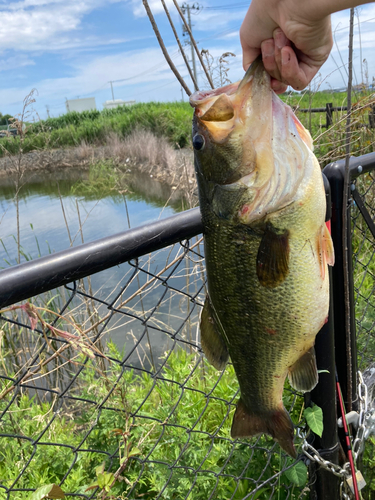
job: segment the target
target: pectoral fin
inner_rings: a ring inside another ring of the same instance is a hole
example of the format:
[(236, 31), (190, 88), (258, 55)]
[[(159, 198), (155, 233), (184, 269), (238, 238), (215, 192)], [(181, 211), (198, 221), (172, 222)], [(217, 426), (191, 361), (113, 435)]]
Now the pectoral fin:
[(299, 391), (304, 392), (309, 392), (317, 385), (318, 381), (318, 375), (315, 354), (315, 350), (312, 346), (308, 351), (299, 358), (296, 363), (289, 368), (288, 378), (290, 383), (293, 388)]
[(328, 229), (326, 225), (324, 224), (322, 231), (319, 237), (318, 246), (319, 264), (320, 266), (321, 276), (324, 280), (325, 277), (327, 264), (333, 267), (335, 259), (334, 254), (334, 249), (332, 239)]
[(207, 297), (202, 311), (200, 323), (201, 337), (201, 346), (209, 362), (218, 370), (223, 370), (229, 358), (229, 354), (224, 340), (220, 331), (220, 327), (218, 324), (218, 319), (215, 319), (215, 313), (208, 297)]
[(258, 278), (261, 285), (268, 288), (274, 288), (284, 281), (289, 271), (289, 231), (279, 234), (269, 225), (266, 229), (262, 238), (258, 251), (256, 269)]

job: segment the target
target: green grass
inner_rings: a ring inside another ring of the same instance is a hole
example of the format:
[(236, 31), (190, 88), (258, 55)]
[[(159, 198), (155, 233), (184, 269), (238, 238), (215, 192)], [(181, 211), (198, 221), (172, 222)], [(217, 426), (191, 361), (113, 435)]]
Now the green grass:
[[(193, 500), (206, 500), (214, 490), (216, 500), (226, 500), (238, 488), (235, 499), (240, 499), (254, 488), (249, 480), (236, 481), (229, 476), (247, 476), (263, 482), (278, 472), (281, 466), (292, 463), (280, 455), (278, 446), (271, 454), (263, 451), (272, 444), (271, 438), (261, 437), (255, 450), (240, 442), (234, 446), (229, 439), (234, 405), (227, 405), (235, 396), (237, 388), (233, 367), (229, 365), (213, 391), (207, 407), (207, 393), (211, 391), (217, 381), (219, 373), (202, 360), (193, 372), (192, 368), (199, 362), (197, 356), (180, 349), (171, 354), (162, 373), (163, 380), (156, 380), (150, 374), (126, 370), (122, 373), (121, 366), (113, 362), (107, 370), (100, 372), (96, 361), (87, 363), (73, 392), (80, 400), (68, 399), (58, 415), (53, 419), (52, 404), (48, 402), (40, 403), (26, 394), (18, 396), (3, 417), (0, 432), (20, 437), (0, 437), (0, 483), (9, 488), (28, 460), (32, 460), (15, 487), (37, 489), (46, 484), (61, 482), (71, 466), (73, 466), (62, 486), (65, 493), (84, 493), (88, 487), (104, 479), (96, 468), (105, 462), (105, 469), (114, 474), (120, 465), (119, 450), (126, 466), (120, 473), (126, 480), (116, 481), (110, 491), (113, 498), (153, 500), (168, 483), (161, 497), (167, 500), (185, 498), (193, 482), (197, 482), (192, 495)], [(267, 500), (276, 490), (281, 500), (287, 496), (286, 484), (294, 490), (291, 498), (297, 498), (302, 488), (292, 484), (283, 474), (280, 479), (275, 478), (260, 491), (258, 500)], [(297, 424), (302, 407), (302, 397), (293, 406), (292, 417)], [(120, 360), (122, 356), (110, 342), (108, 356)], [(284, 402), (290, 409), (294, 396), (290, 391), (284, 391)], [(28, 499), (27, 493), (14, 491), (11, 500)], [(0, 411), (5, 409), (12, 395), (8, 394), (0, 403)], [(128, 498), (127, 493), (136, 482), (135, 488)], [(1, 380), (0, 392), (8, 383)], [(0, 488), (0, 499), (6, 499)], [(134, 420), (128, 416), (135, 411)], [(129, 431), (124, 442), (124, 431)], [(110, 461), (107, 453), (115, 457)], [(38, 443), (35, 447), (32, 440)]]
[[(347, 96), (346, 92), (315, 92), (303, 91), (305, 92), (298, 93), (294, 92), (282, 94), (280, 97), (291, 106), (297, 106), (302, 109), (309, 109), (311, 100), (311, 108), (321, 108), (326, 106), (326, 103), (333, 103), (334, 107), (347, 106)], [(360, 93), (353, 93), (351, 101), (356, 102)], [(371, 95), (367, 91), (366, 94)]]
[(126, 174), (120, 170), (116, 164), (111, 160), (103, 160), (91, 164), (89, 171), (89, 180), (79, 180), (72, 186), (71, 191), (73, 195), (86, 198), (84, 199), (101, 199), (108, 196), (120, 196), (119, 191), (126, 188), (124, 181), (126, 177)]
[[(185, 102), (160, 103), (152, 102), (119, 107), (112, 110), (78, 112), (72, 112), (57, 118), (51, 118), (30, 126), (23, 142), (22, 149), (24, 153), (34, 150), (78, 146), (83, 141), (89, 144), (105, 144), (107, 135), (114, 132), (121, 137), (127, 137), (133, 130), (142, 129), (150, 131), (159, 137), (164, 136), (174, 147), (185, 147), (191, 143), (192, 108)], [(344, 155), (345, 129), (345, 111), (333, 113), (334, 127), (328, 131), (322, 126), (326, 123), (325, 113), (300, 113), (296, 113), (306, 128), (310, 130), (315, 142), (315, 152), (323, 165)], [(375, 129), (363, 128), (362, 124), (368, 124), (368, 115), (369, 107), (375, 100), (374, 95), (367, 92), (353, 93), (352, 101), (357, 110), (353, 116), (353, 133), (352, 150), (354, 154), (363, 154), (374, 151)], [(282, 99), (292, 106), (297, 106), (304, 109), (325, 107), (327, 102), (332, 102), (334, 106), (347, 106), (346, 93), (317, 92), (312, 94), (306, 92), (301, 94), (293, 93), (282, 95)], [(19, 153), (20, 145), (20, 138), (2, 138), (0, 144), (0, 156)]]
[[(176, 147), (185, 147), (190, 141), (191, 130), (192, 110), (188, 103), (173, 102), (171, 103), (141, 103), (128, 107), (124, 106), (113, 110), (82, 112), (84, 113), (69, 113), (58, 118), (52, 118), (31, 126), (27, 132), (22, 147), (23, 154), (38, 149), (45, 149), (78, 146), (83, 141), (89, 144), (104, 144), (107, 137), (112, 131), (121, 137), (125, 137), (138, 128), (151, 131), (157, 136), (164, 136)], [(13, 155), (19, 153), (20, 145), (20, 138), (11, 139), (3, 138), (0, 143), (0, 156), (4, 156), (7, 152)]]
[[(314, 140), (314, 152), (322, 167), (345, 156), (345, 137), (346, 111), (334, 111), (332, 115), (333, 124), (327, 131), (326, 126), (326, 112), (312, 113), (301, 113), (297, 109), (296, 113), (301, 122), (310, 132)], [(371, 110), (371, 106), (375, 103), (375, 94), (368, 91), (362, 91), (352, 93), (352, 125), (351, 154), (358, 156), (374, 151), (375, 129), (370, 129), (368, 115)], [(320, 108), (325, 108), (327, 103), (332, 103), (333, 107), (347, 107), (347, 93), (319, 92), (313, 93), (305, 92), (300, 94), (292, 93), (281, 96), (282, 99), (290, 105), (301, 109)]]
[[(234, 397), (237, 385), (232, 367), (228, 367), (216, 388), (207, 408), (207, 394), (217, 379), (218, 373), (203, 361), (198, 370), (191, 371), (197, 359), (180, 350), (171, 354), (163, 374), (165, 380), (156, 382), (150, 375), (127, 370), (121, 375), (120, 366), (114, 363), (99, 378), (97, 368), (90, 362), (83, 371), (76, 396), (89, 399), (96, 404), (90, 405), (78, 400), (69, 402), (51, 423), (46, 434), (42, 436), (42, 432), (52, 417), (54, 408), (50, 402), (38, 402), (27, 394), (18, 396), (0, 422), (0, 433), (20, 436), (16, 438), (0, 438), (0, 483), (10, 486), (28, 459), (33, 459), (15, 487), (33, 489), (48, 483), (62, 481), (69, 468), (73, 466), (62, 486), (65, 492), (82, 493), (102, 478), (96, 469), (104, 460), (107, 469), (114, 473), (119, 466), (118, 448), (130, 458), (122, 474), (129, 482), (117, 481), (111, 491), (115, 498), (124, 498), (143, 470), (138, 484), (129, 498), (151, 500), (157, 497), (172, 471), (172, 477), (162, 495), (166, 500), (186, 497), (193, 480), (200, 486), (194, 489), (193, 500), (204, 500), (216, 489), (215, 500), (228, 499), (238, 486), (235, 498), (239, 500), (251, 491), (252, 485), (246, 480), (235, 481), (229, 477), (215, 476), (221, 472), (237, 477), (241, 475), (258, 478), (264, 469), (262, 482), (280, 470), (280, 454), (274, 454), (268, 463), (269, 454), (257, 449), (251, 458), (252, 449), (245, 445), (237, 445), (234, 454), (229, 439), (232, 417), (224, 418), (235, 409), (226, 403)], [(127, 135), (137, 126), (168, 137), (172, 144), (185, 145), (189, 143), (192, 109), (185, 103), (152, 103), (102, 112), (73, 113), (35, 125), (26, 136), (23, 146), (24, 152), (37, 148), (74, 146), (83, 141), (96, 144), (104, 142), (107, 133), (113, 131), (123, 136)], [(119, 178), (111, 160), (93, 165), (88, 183), (76, 184), (75, 194), (89, 197), (118, 192)], [(326, 133), (318, 124), (322, 114), (311, 116), (312, 135), (317, 138), (316, 151), (323, 164), (344, 156), (344, 122)], [(368, 357), (375, 349), (372, 337), (368, 343), (367, 333), (374, 321), (372, 293), (373, 278), (369, 274), (357, 277), (358, 287), (361, 283), (363, 297), (371, 301), (371, 309), (363, 299), (357, 303), (357, 313), (362, 319), (366, 335), (360, 339), (360, 348), (366, 345)], [(357, 126), (354, 130), (352, 150), (358, 155), (373, 150), (374, 132)], [(278, 484), (274, 482), (263, 489), (258, 498), (264, 500), (272, 495), (281, 500), (285, 499), (287, 479), (283, 474)], [(326, 101), (335, 106), (347, 104), (342, 101), (344, 94), (317, 93), (311, 99), (311, 107), (324, 107)], [(370, 442), (365, 449), (366, 479), (375, 477), (375, 463)], [(308, 97), (288, 96), (289, 104), (309, 107)], [(18, 152), (19, 139), (2, 139), (0, 144), (9, 146), (9, 151)], [(98, 407), (115, 384), (115, 390), (99, 414)], [(130, 424), (127, 453), (121, 434)], [(301, 410), (301, 400), (292, 411), (296, 424)], [(373, 245), (367, 242), (361, 251), (372, 256)], [(110, 343), (110, 355), (118, 360), (122, 357)], [(12, 500), (28, 498), (25, 493), (13, 492)], [(183, 383), (192, 372), (187, 388), (182, 392), (178, 384)], [(358, 120), (367, 121), (367, 109), (358, 113)], [(291, 394), (285, 390), (285, 405), (291, 406)], [(260, 443), (269, 448), (271, 443), (270, 438), (262, 437)], [(361, 239), (354, 239), (354, 252), (362, 245)], [(134, 419), (128, 421), (129, 414), (141, 406)], [(106, 458), (105, 452), (116, 455), (112, 463)], [(40, 440), (35, 453), (31, 438)], [(222, 421), (220, 437), (212, 438), (218, 428)], [(8, 402), (6, 398), (0, 402), (0, 413)], [(304, 126), (309, 115), (299, 114)], [(178, 458), (178, 466), (170, 470), (170, 464)], [(295, 487), (293, 496), (298, 497), (301, 488)], [(196, 475), (191, 471), (199, 468), (203, 471)], [(65, 447), (49, 446), (58, 442)], [(335, 123), (340, 117), (337, 112), (334, 116)], [(6, 498), (0, 488), (0, 499)], [(94, 449), (98, 452), (88, 452), (83, 449)], [(95, 422), (93, 432), (88, 432)]]

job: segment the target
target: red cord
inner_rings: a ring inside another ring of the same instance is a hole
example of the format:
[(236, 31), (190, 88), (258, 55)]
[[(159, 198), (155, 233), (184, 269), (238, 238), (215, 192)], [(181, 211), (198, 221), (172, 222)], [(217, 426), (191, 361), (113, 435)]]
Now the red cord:
[(360, 500), (360, 496), (358, 488), (357, 480), (354, 463), (351, 445), (346, 419), (344, 406), (342, 396), (340, 385), (338, 381), (336, 381), (339, 402), (341, 411), (342, 419), (345, 435), (346, 445), (347, 443), (348, 456), (353, 482), (355, 500)]

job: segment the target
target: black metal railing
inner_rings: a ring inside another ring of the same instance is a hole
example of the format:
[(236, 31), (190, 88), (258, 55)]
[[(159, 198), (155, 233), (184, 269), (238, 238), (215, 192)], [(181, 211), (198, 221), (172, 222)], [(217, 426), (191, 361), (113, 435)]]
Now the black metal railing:
[[(292, 492), (304, 496), (308, 490), (287, 472), (294, 466), (270, 438), (263, 436), (250, 440), (231, 441), (229, 431), (238, 391), (232, 366), (220, 374), (207, 364), (201, 353), (198, 330), (199, 314), (205, 297), (205, 273), (199, 209), (194, 209), (161, 221), (0, 271), (1, 346), (0, 379), (0, 499), (24, 499), (47, 480), (60, 485), (68, 498), (145, 498), (241, 499), (250, 498), (292, 498)], [(353, 240), (351, 299), (353, 318), (349, 335), (343, 322), (342, 211), (344, 162), (335, 162), (324, 169), (331, 188), (332, 210), (332, 231), (336, 252), (336, 264), (332, 272), (332, 307), (329, 321), (317, 338), (316, 348), (320, 382), (306, 402), (313, 401), (323, 408), (325, 428), (322, 437), (315, 436), (313, 444), (325, 458), (337, 464), (339, 459), (335, 385), (335, 356), (341, 384), (347, 389), (347, 350), (340, 347), (347, 337), (358, 340), (358, 367), (364, 370), (375, 352), (374, 326), (375, 320), (374, 282), (375, 268), (373, 223), (375, 207), (375, 153), (350, 160), (349, 242)], [(320, 499), (338, 499), (338, 480), (332, 474), (310, 467), (310, 477), (315, 477), (310, 488)], [(283, 402), (297, 422), (302, 411), (303, 397), (286, 388)], [(356, 377), (356, 343), (352, 342), (352, 376)], [(300, 445), (306, 433), (303, 423), (298, 425), (296, 441)], [(353, 383), (353, 402), (357, 398)]]
[[(333, 106), (333, 103), (326, 103), (325, 107), (315, 108), (305, 108), (293, 107), (294, 110), (299, 113), (304, 113), (308, 114), (313, 113), (325, 113), (326, 117), (326, 123), (320, 126), (327, 128), (327, 129), (333, 125), (333, 112), (340, 112), (347, 111), (347, 106)], [(368, 118), (368, 128), (375, 128), (375, 104), (369, 105)]]

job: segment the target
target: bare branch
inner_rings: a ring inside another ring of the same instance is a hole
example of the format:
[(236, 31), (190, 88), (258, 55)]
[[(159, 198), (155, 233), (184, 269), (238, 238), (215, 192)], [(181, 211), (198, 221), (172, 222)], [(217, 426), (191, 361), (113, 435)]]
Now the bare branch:
[(346, 133), (346, 138), (345, 143), (346, 147), (344, 187), (343, 196), (343, 211), (342, 216), (343, 228), (342, 233), (343, 255), (344, 281), (345, 311), (346, 346), (347, 354), (347, 407), (348, 411), (352, 411), (352, 395), (353, 383), (357, 383), (353, 380), (352, 365), (353, 361), (351, 352), (353, 331), (351, 325), (350, 295), (349, 278), (350, 280), (349, 269), (348, 236), (348, 227), (350, 211), (348, 204), (349, 178), (350, 147), (351, 135), (351, 114), (352, 72), (353, 46), (354, 8), (351, 8), (350, 13), (349, 53), (348, 68), (347, 108)]
[(176, 8), (179, 13), (181, 18), (188, 33), (190, 38), (191, 43), (192, 43), (199, 60), (202, 67), (204, 71), (208, 81), (212, 89), (214, 89), (214, 85), (212, 81), (211, 77), (205, 65), (201, 54), (196, 44), (196, 43), (189, 26), (177, 2), (177, 0), (173, 0), (173, 2)]
[(172, 19), (171, 18), (167, 7), (164, 0), (161, 0), (161, 2), (165, 11), (172, 29), (178, 45), (186, 65), (194, 85), (195, 89), (199, 90), (198, 86), (191, 68), (184, 51), (173, 23)]
[(181, 85), (184, 89), (188, 96), (190, 96), (191, 92), (172, 61), (165, 46), (150, 8), (147, 0), (143, 0), (143, 4), (151, 23), (160, 46), (164, 56), (170, 67), (173, 72)]

